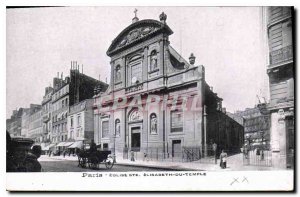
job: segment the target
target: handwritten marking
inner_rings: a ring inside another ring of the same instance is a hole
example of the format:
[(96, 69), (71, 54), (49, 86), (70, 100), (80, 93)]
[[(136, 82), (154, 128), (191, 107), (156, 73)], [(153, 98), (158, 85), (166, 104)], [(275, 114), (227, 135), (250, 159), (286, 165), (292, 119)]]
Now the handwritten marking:
[(247, 183), (249, 183), (248, 179), (246, 179), (248, 178), (244, 176), (244, 178), (242, 182), (247, 181)]
[(235, 182), (239, 183), (238, 178), (234, 178), (234, 181), (229, 185), (233, 185)]

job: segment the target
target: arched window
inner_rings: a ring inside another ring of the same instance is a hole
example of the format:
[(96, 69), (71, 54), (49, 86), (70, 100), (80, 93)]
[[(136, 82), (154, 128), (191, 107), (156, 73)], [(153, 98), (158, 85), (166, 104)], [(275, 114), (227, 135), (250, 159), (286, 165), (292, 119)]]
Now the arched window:
[(115, 82), (117, 82), (121, 81), (121, 66), (119, 65), (117, 65), (115, 71)]
[(117, 119), (115, 121), (115, 136), (120, 136), (120, 121), (121, 120)]
[(157, 134), (157, 117), (155, 113), (152, 113), (150, 116), (150, 134)]
[(158, 68), (157, 65), (157, 54), (156, 50), (153, 50), (150, 55), (150, 71), (153, 71), (157, 69)]

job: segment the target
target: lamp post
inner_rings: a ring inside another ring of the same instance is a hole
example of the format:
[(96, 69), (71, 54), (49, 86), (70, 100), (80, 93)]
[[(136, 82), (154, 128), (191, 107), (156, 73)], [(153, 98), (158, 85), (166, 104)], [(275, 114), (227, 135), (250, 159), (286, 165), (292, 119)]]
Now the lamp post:
[(264, 131), (261, 131), (260, 134), (261, 134), (261, 138), (262, 142), (260, 143), (262, 143), (261, 156), (261, 160), (264, 160), (264, 147), (263, 149), (264, 143)]
[(115, 131), (113, 138), (114, 136), (114, 149), (113, 158), (113, 162), (116, 163), (116, 153), (115, 148), (116, 148), (115, 144), (116, 138), (116, 133)]

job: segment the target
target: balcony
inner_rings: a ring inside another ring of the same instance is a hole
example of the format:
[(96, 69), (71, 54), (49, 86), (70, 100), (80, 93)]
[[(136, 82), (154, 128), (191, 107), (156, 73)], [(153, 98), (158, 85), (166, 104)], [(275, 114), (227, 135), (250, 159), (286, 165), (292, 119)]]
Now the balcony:
[(293, 50), (292, 45), (285, 47), (278, 50), (277, 50), (270, 52), (270, 62), (271, 66), (275, 64), (276, 64), (291, 60), (293, 59)]
[(43, 122), (45, 123), (49, 121), (50, 119), (50, 113), (43, 115)]

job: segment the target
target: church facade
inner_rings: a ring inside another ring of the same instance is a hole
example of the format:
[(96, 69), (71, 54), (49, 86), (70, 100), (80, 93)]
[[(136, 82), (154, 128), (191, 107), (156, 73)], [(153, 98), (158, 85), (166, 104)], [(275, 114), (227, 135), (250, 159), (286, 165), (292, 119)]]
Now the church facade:
[(156, 157), (164, 159), (172, 157), (182, 157), (190, 151), (197, 149), (199, 153), (199, 157), (208, 155), (213, 143), (218, 144), (218, 149), (239, 150), (243, 142), (243, 127), (227, 116), (222, 107), (222, 100), (212, 90), (205, 81), (205, 68), (201, 65), (195, 66), (195, 57), (192, 53), (188, 62), (170, 46), (169, 37), (173, 32), (166, 22), (167, 15), (163, 13), (159, 16), (160, 21), (150, 19), (140, 20), (135, 16), (132, 24), (127, 27), (114, 39), (107, 52), (110, 58), (111, 74), (110, 86), (107, 90), (94, 96), (94, 142), (104, 149), (108, 148), (114, 152), (117, 157), (129, 158), (133, 151), (137, 157), (155, 152)]

